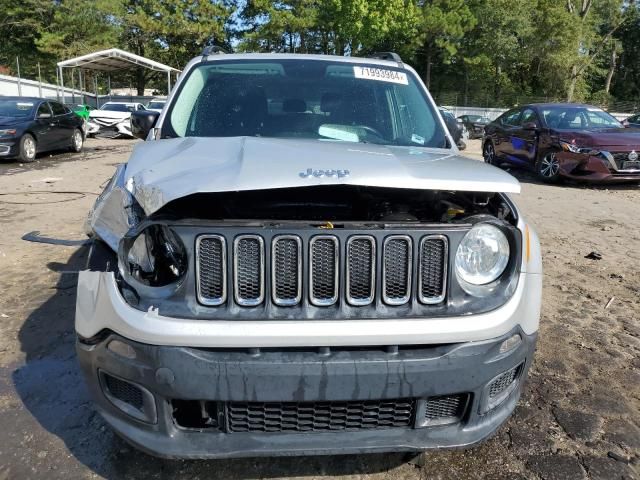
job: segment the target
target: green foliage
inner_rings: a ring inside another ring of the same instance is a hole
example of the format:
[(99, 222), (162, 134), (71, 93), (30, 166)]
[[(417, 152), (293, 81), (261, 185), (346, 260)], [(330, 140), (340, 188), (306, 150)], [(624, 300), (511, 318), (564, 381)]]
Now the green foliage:
[[(216, 44), (245, 51), (312, 53), (364, 56), (375, 51), (396, 51), (422, 74), (436, 98), (458, 103), (492, 106), (505, 106), (538, 98), (542, 100), (574, 99), (606, 103), (622, 100), (640, 100), (640, 3), (632, 0), (241, 0), (0, 0), (0, 34), (6, 41), (0, 43), (0, 64), (15, 72), (15, 57), (20, 56), (23, 76), (36, 78), (36, 63), (41, 62), (44, 79), (55, 80), (55, 61), (105, 48), (118, 47), (180, 68), (213, 39)], [(121, 77), (120, 82), (136, 85), (140, 91), (148, 84), (158, 87), (164, 86), (165, 79), (142, 69)]]

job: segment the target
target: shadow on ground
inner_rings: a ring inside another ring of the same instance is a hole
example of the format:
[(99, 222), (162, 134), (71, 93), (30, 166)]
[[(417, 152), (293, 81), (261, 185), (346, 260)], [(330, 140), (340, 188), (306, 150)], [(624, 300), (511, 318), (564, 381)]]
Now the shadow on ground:
[[(406, 455), (398, 454), (327, 457), (292, 457), (205, 461), (181, 461), (157, 459), (135, 450), (115, 435), (94, 410), (75, 357), (75, 336), (73, 324), (78, 270), (84, 268), (88, 247), (82, 247), (73, 253), (66, 264), (48, 263), (49, 269), (61, 273), (53, 295), (27, 318), (19, 333), (21, 348), (26, 355), (25, 363), (12, 372), (13, 385), (25, 407), (42, 427), (63, 441), (67, 449), (77, 460), (97, 474), (109, 479), (134, 478), (168, 478), (185, 477), (234, 479), (321, 475), (347, 475), (383, 472), (401, 465), (407, 459)], [(48, 478), (68, 477), (75, 478), (78, 473), (72, 470), (66, 456), (53, 455), (49, 444), (36, 446), (39, 451), (49, 451), (49, 456), (40, 458), (38, 452), (24, 450), (25, 438), (15, 438), (25, 432), (34, 431), (29, 416), (16, 414), (5, 418), (10, 433), (3, 448), (4, 453), (24, 456), (28, 461), (11, 469), (14, 478), (28, 478), (34, 470), (57, 470), (57, 474)], [(25, 468), (23, 472), (14, 469)]]

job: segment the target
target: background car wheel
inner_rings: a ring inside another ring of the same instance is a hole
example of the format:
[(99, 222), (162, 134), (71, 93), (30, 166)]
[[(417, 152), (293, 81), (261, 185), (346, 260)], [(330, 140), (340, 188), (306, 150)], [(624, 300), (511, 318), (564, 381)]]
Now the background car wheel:
[(539, 159), (536, 165), (536, 171), (539, 178), (544, 181), (550, 183), (557, 183), (560, 179), (560, 164), (556, 156), (556, 152), (547, 152)]
[(84, 140), (82, 131), (79, 129), (75, 129), (72, 136), (71, 143), (71, 148), (70, 146), (71, 151), (78, 153), (82, 151)]
[(483, 157), (485, 162), (492, 165), (497, 165), (495, 150), (495, 149), (491, 141), (487, 141), (484, 146), (483, 151)]
[(19, 155), (18, 157), (21, 162), (28, 163), (35, 161), (36, 158), (37, 146), (35, 138), (31, 134), (26, 134), (21, 137), (19, 148)]

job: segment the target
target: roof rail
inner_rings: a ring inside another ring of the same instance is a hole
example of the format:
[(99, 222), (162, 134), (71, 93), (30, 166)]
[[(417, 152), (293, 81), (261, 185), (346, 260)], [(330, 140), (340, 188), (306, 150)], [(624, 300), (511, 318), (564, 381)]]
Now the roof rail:
[(367, 57), (385, 60), (395, 61), (399, 63), (403, 63), (401, 58), (397, 53), (393, 52), (375, 52), (370, 55)]
[(204, 48), (201, 54), (201, 55), (205, 57), (209, 55), (216, 54), (225, 54), (230, 53), (221, 47), (216, 45), (209, 45)]

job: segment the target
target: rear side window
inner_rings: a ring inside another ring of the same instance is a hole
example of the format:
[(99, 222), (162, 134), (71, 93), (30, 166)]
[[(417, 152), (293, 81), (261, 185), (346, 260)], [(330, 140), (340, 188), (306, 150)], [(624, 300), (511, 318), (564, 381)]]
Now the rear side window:
[(40, 104), (37, 111), (37, 117), (41, 117), (43, 115), (51, 115), (51, 111), (47, 102)]
[(64, 106), (62, 104), (55, 102), (49, 102), (54, 116), (63, 115), (67, 113)]

